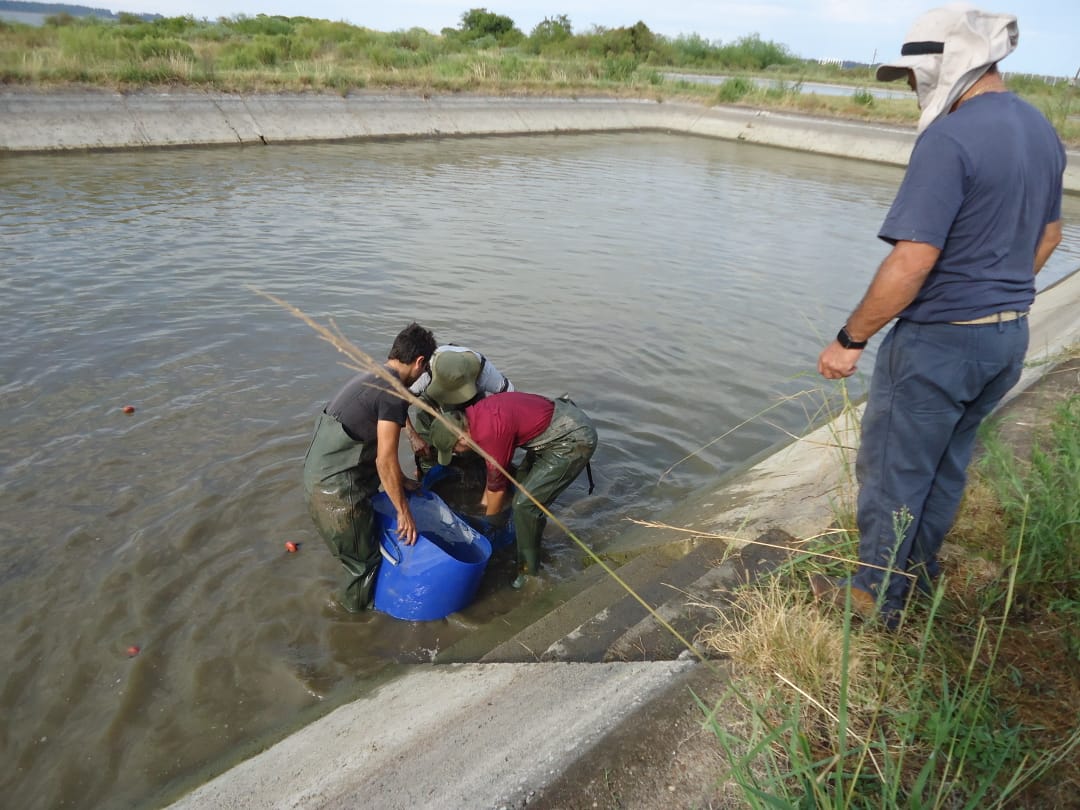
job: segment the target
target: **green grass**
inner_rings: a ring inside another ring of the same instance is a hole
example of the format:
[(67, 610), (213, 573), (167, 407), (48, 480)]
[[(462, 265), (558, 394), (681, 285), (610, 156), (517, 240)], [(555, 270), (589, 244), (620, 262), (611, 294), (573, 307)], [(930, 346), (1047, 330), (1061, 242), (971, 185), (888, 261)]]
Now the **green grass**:
[[(496, 94), (601, 95), (761, 107), (873, 121), (914, 124), (919, 114), (913, 101), (876, 99), (868, 91), (868, 68), (845, 69), (797, 59), (785, 46), (750, 35), (728, 43), (707, 41), (696, 35), (669, 38), (654, 34), (645, 25), (574, 32), (565, 16), (545, 20), (526, 36), (507, 18), (477, 9), (462, 15), (462, 25), (433, 34), (419, 28), (389, 33), (322, 19), (262, 15), (208, 20), (185, 16), (146, 21), (122, 14), (119, 22), (57, 14), (44, 28), (11, 23), (0, 24), (0, 81), (10, 85), (49, 87), (78, 83), (125, 90), (167, 85), (235, 92), (321, 91), (345, 94), (355, 89), (372, 88), (410, 92), (478, 92)], [(1017, 78), (1015, 89), (1044, 111), (1067, 143), (1080, 145), (1080, 93), (1067, 83), (1051, 85), (1037, 79)], [(851, 84), (852, 96), (831, 98), (800, 92), (806, 80)], [(681, 71), (731, 75), (721, 86), (664, 80), (662, 73)], [(768, 75), (777, 85), (759, 89), (751, 78)]]
[(718, 621), (700, 637), (713, 652), (730, 656), (739, 671), (725, 700), (750, 717), (749, 728), (736, 734), (715, 720), (723, 706), (701, 706), (731, 770), (727, 778), (739, 787), (748, 806), (756, 808), (840, 808), (1068, 806), (1075, 796), (1075, 774), (1080, 772), (1080, 703), (1073, 674), (1080, 669), (1080, 461), (1080, 395), (1061, 402), (1048, 429), (1038, 434), (1030, 460), (1015, 457), (989, 428), (950, 542), (957, 548), (943, 562), (943, 581), (932, 597), (914, 597), (899, 632), (888, 633), (854, 619), (851, 609), (832, 615), (807, 599), (806, 573), (821, 570), (820, 552), (857, 560), (857, 537), (847, 514), (838, 514), (842, 529), (764, 581), (743, 590), (735, 603), (736, 615), (718, 610)]

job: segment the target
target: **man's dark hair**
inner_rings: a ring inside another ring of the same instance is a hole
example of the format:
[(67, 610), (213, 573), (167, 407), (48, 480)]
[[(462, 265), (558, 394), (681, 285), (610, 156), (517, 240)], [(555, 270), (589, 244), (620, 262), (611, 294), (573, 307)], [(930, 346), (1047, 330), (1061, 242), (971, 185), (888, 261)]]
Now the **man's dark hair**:
[(437, 345), (433, 333), (414, 322), (401, 331), (395, 339), (387, 358), (409, 364), (413, 363), (417, 357), (422, 357), (426, 360), (429, 360)]

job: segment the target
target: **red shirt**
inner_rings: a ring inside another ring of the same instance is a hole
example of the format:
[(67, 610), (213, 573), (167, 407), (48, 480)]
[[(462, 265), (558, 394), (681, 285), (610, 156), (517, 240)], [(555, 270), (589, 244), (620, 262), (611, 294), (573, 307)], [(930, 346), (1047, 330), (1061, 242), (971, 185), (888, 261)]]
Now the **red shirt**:
[[(490, 395), (465, 409), (470, 434), (475, 443), (499, 463), (504, 469), (509, 467), (515, 449), (538, 437), (550, 426), (555, 404), (544, 396), (514, 391)], [(501, 492), (507, 489), (509, 482), (501, 472), (488, 461), (487, 466), (487, 489), (494, 492)]]

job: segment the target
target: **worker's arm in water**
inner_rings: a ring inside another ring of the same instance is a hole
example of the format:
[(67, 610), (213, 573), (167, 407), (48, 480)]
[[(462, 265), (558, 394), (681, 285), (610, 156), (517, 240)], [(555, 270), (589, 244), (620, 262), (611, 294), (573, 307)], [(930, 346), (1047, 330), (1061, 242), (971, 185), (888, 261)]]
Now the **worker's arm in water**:
[[(892, 250), (882, 263), (862, 300), (845, 325), (849, 337), (855, 341), (867, 341), (914, 300), (940, 255), (939, 249), (927, 243), (904, 241), (897, 241)], [(863, 350), (843, 347), (838, 340), (833, 340), (819, 355), (818, 372), (827, 379), (839, 379), (853, 375)]]
[(377, 444), (376, 465), (381, 484), (396, 509), (397, 515), (397, 535), (408, 545), (415, 544), (417, 537), (417, 529), (406, 498), (407, 480), (401, 468), (398, 453), (401, 426), (393, 421), (380, 419), (377, 423)]
[(1037, 247), (1034, 264), (1034, 273), (1038, 274), (1046, 262), (1062, 240), (1062, 224), (1061, 219), (1048, 224), (1045, 228), (1039, 244)]

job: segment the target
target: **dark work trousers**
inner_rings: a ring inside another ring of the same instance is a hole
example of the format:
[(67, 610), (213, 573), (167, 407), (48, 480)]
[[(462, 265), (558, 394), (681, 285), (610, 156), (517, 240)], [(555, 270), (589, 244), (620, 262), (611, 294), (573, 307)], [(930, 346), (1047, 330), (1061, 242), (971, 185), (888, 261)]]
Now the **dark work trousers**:
[(533, 575), (538, 571), (540, 540), (547, 521), (545, 515), (520, 489), (528, 490), (536, 499), (547, 507), (574, 481), (589, 461), (597, 445), (597, 432), (586, 414), (574, 405), (556, 399), (553, 415), (548, 428), (538, 437), (526, 445), (527, 459), (518, 478), (521, 486), (512, 499), (512, 511), (516, 536), (519, 569)]
[[(916, 575), (924, 585), (938, 576), (937, 554), (955, 516), (963, 493), (978, 426), (1019, 379), (1029, 338), (1027, 317), (1008, 322), (976, 325), (922, 324), (899, 320), (879, 347), (862, 422), (862, 436), (855, 469), (860, 488), (857, 506), (860, 561)], [(860, 566), (851, 583), (877, 597), (883, 592), (882, 615), (888, 625), (895, 626), (912, 582), (906, 575)], [(907, 512), (911, 517), (906, 529), (896, 536)]]

